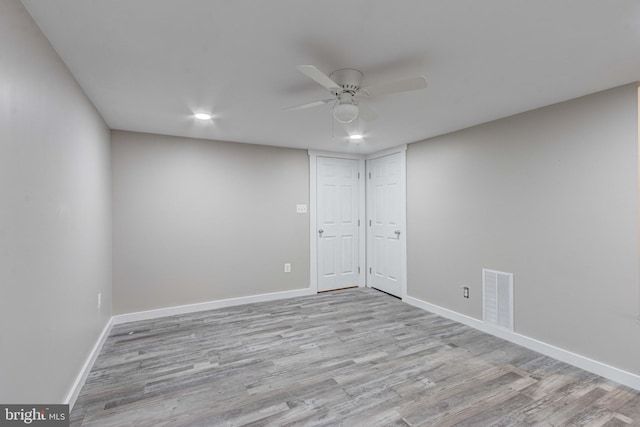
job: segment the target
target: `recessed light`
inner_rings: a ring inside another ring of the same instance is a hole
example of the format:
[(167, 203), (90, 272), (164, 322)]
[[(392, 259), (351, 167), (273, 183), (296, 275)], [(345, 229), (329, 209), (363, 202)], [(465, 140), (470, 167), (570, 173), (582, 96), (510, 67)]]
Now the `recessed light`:
[(213, 117), (209, 114), (205, 113), (197, 113), (194, 115), (197, 119), (202, 120), (209, 120)]
[(349, 136), (349, 139), (353, 141), (359, 141), (363, 140), (363, 135), (361, 134), (353, 134)]

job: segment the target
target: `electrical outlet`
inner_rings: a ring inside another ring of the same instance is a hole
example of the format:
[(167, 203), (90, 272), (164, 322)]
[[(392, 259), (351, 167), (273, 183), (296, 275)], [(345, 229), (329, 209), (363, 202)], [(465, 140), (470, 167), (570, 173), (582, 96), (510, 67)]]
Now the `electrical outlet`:
[(299, 214), (303, 214), (307, 213), (307, 205), (305, 204), (300, 204), (296, 205), (296, 212)]
[(290, 273), (291, 271), (291, 264), (289, 263), (285, 263), (284, 266), (284, 272), (286, 273)]
[(469, 287), (463, 287), (463, 297), (465, 298), (469, 298)]
[(98, 293), (98, 309), (102, 308), (101, 307), (101, 293)]

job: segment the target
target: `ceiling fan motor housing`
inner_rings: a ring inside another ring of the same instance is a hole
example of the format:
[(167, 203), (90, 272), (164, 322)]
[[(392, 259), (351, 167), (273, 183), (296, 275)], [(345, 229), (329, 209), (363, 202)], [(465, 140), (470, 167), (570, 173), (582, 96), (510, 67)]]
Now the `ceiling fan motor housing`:
[[(332, 72), (329, 76), (334, 82), (340, 85), (343, 91), (350, 92), (354, 95), (358, 92), (361, 86), (362, 81), (363, 77), (363, 73), (357, 70), (353, 69), (342, 69)], [(338, 96), (338, 93), (333, 94)]]

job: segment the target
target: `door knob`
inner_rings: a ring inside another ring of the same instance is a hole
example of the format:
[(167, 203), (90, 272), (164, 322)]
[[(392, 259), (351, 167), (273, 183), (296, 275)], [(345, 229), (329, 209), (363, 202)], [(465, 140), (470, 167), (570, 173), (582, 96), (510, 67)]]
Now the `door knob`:
[(401, 233), (401, 231), (399, 230), (395, 230), (394, 232), (396, 235), (399, 240), (399, 237)]
[(320, 236), (321, 237), (323, 236), (321, 235), (325, 232), (324, 231), (323, 229), (319, 229), (318, 232)]

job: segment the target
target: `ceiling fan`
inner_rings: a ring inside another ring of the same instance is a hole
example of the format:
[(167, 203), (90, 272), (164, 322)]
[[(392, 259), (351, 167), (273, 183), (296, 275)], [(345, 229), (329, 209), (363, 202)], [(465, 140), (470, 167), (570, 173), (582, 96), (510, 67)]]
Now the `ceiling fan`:
[(361, 87), (363, 73), (354, 69), (343, 69), (337, 70), (327, 75), (314, 66), (310, 65), (297, 65), (297, 69), (330, 91), (334, 97), (285, 108), (284, 110), (292, 110), (308, 108), (334, 102), (333, 111), (333, 116), (339, 123), (351, 123), (359, 116), (366, 121), (374, 120), (378, 116), (373, 110), (365, 105), (360, 104), (360, 99), (375, 96), (423, 89), (427, 87), (426, 77), (422, 76), (391, 82), (375, 86)]

